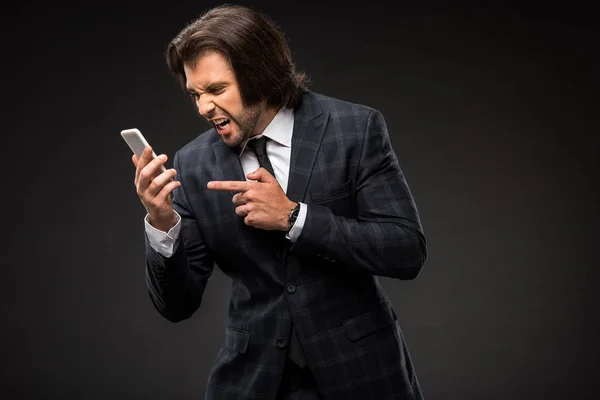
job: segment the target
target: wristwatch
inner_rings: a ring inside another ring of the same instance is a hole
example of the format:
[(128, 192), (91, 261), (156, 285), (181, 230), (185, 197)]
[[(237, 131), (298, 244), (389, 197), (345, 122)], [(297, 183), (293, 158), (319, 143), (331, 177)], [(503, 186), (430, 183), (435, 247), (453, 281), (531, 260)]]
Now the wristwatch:
[(296, 203), (298, 204), (292, 209), (288, 215), (288, 228), (287, 232), (289, 233), (297, 219), (300, 209), (300, 203)]

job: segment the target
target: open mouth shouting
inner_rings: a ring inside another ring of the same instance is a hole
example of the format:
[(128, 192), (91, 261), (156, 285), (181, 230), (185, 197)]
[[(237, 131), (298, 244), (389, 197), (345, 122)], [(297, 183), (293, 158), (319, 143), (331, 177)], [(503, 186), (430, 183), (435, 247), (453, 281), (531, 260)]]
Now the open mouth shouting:
[(219, 134), (223, 135), (229, 133), (230, 129), (230, 120), (226, 118), (216, 118), (218, 119), (213, 119), (212, 122)]

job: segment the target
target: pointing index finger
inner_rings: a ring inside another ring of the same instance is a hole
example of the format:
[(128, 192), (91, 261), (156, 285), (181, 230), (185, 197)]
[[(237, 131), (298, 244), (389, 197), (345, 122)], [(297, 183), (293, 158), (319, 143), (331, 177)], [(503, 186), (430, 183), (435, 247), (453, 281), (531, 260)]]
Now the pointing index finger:
[(245, 181), (210, 181), (207, 185), (207, 189), (215, 190), (232, 191), (243, 192), (249, 190), (251, 182)]

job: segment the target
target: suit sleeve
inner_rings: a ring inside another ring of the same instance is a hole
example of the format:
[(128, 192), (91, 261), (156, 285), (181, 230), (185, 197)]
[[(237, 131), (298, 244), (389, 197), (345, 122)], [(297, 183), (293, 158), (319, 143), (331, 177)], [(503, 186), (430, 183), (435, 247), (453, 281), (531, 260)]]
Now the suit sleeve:
[[(170, 257), (166, 257), (155, 250), (150, 244), (147, 236), (145, 237), (146, 257), (146, 284), (152, 302), (161, 315), (170, 321), (177, 322), (188, 318), (199, 308), (207, 282), (213, 271), (214, 265), (214, 260), (202, 237), (188, 201), (188, 196), (185, 191), (185, 185), (182, 180), (182, 184), (172, 192), (173, 209), (182, 217), (180, 221), (181, 227), (179, 237), (175, 244), (174, 252)], [(180, 158), (178, 152), (174, 158), (174, 168), (180, 173)]]
[(416, 206), (403, 173), (391, 145), (384, 118), (379, 111), (373, 110), (368, 116), (355, 182), (355, 218), (334, 215), (327, 206), (316, 204), (308, 204), (307, 214), (303, 230), (295, 244), (291, 248), (292, 252), (303, 255), (311, 255), (335, 264), (381, 276), (402, 279), (414, 279), (423, 267), (426, 257), (426, 242)]

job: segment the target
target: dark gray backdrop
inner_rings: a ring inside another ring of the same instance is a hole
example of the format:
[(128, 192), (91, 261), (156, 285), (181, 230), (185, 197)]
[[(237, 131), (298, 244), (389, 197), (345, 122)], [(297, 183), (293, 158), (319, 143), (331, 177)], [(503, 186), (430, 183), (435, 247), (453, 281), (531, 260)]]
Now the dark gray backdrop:
[[(397, 4), (395, 10), (370, 0), (359, 6), (306, 3), (302, 5), (253, 3), (276, 19), (286, 33), (298, 67), (313, 77), (312, 90), (378, 108), (386, 117), (392, 141), (419, 208), (428, 241), (429, 257), (421, 276), (415, 281), (382, 280), (401, 321), (427, 399), (556, 399), (597, 398), (600, 353), (598, 343), (599, 213), (597, 52), (598, 34), (592, 12), (571, 3), (554, 8), (496, 6), (476, 9)], [(4, 183), (2, 212), (5, 250), (1, 268), (2, 398), (169, 399), (201, 398), (210, 366), (224, 335), (229, 281), (218, 269), (210, 280), (202, 307), (191, 319), (177, 324), (166, 322), (152, 307), (144, 286), (143, 209), (134, 191), (130, 152), (118, 133), (124, 128), (139, 127), (158, 152), (170, 155), (206, 128), (166, 69), (163, 53), (168, 40), (212, 2), (159, 2), (155, 5), (97, 3), (74, 6), (20, 2), (4, 12), (2, 69)]]

